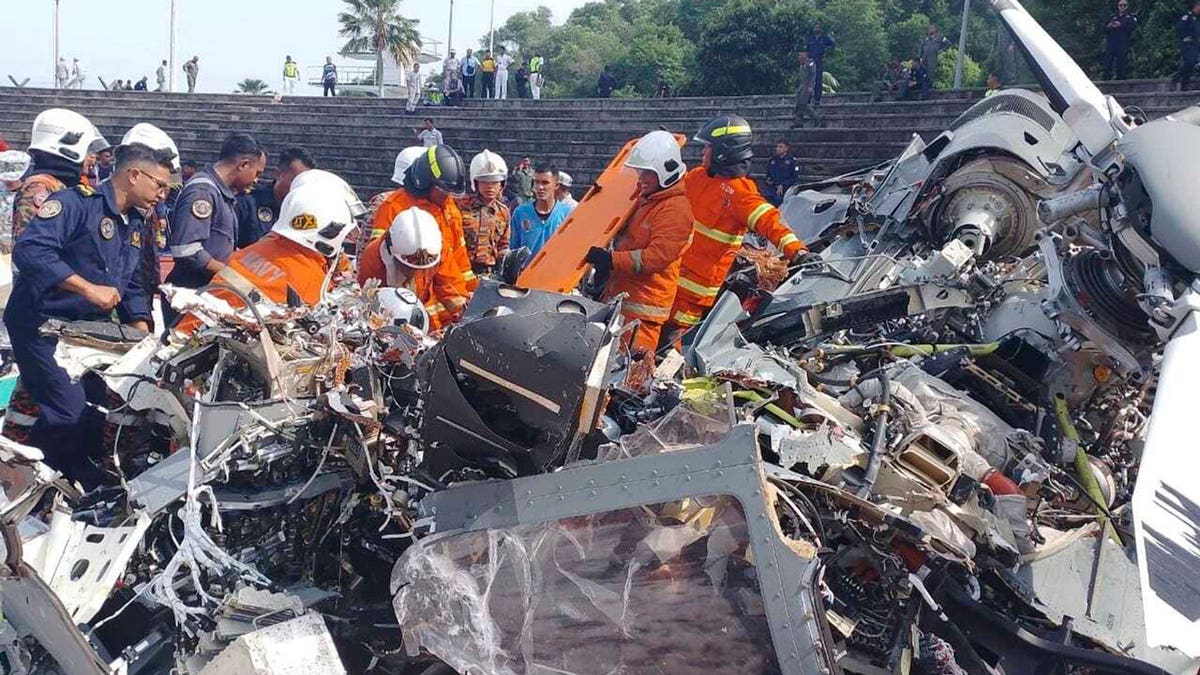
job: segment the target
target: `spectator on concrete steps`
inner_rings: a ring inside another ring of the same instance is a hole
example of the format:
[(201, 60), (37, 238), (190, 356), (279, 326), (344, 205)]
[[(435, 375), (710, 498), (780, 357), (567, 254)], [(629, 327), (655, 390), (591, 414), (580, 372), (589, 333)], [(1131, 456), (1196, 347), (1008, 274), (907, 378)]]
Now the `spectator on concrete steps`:
[(528, 88), (529, 82), (529, 73), (527, 67), (522, 64), (517, 70), (514, 77), (516, 86), (517, 97), (521, 99), (529, 98), (529, 92)]
[(497, 61), (489, 50), (486, 54), (480, 65), (482, 76), (480, 95), (480, 99), (492, 99), (496, 97)]
[(801, 51), (798, 58), (799, 62), (799, 79), (796, 95), (793, 128), (801, 127), (805, 118), (811, 119), (816, 127), (821, 125), (821, 117), (812, 104), (812, 100), (814, 93), (814, 84), (816, 76), (815, 66), (808, 58), (807, 51)]
[(188, 89), (188, 93), (194, 93), (197, 79), (199, 66), (198, 65), (199, 57), (194, 55), (191, 59), (184, 63), (182, 67), (187, 79)]
[(1115, 71), (1116, 79), (1125, 79), (1133, 33), (1138, 25), (1138, 18), (1128, 12), (1128, 0), (1118, 0), (1116, 14), (1112, 15), (1105, 27), (1106, 43), (1106, 49), (1103, 60), (1103, 79), (1111, 79)]
[(461, 74), (466, 97), (470, 98), (474, 98), (475, 94), (475, 86), (477, 73), (481, 64), (478, 58), (474, 54), (469, 48), (461, 64)]
[(332, 58), (327, 56), (326, 61), (323, 67), (322, 81), (323, 85), (323, 96), (328, 97), (336, 97), (336, 87), (338, 79), (336, 66), (332, 63)]
[(533, 197), (533, 177), (532, 162), (530, 157), (526, 156), (517, 163), (512, 172), (512, 180), (511, 182), (515, 189), (516, 195), (523, 201), (527, 201)]
[(597, 85), (597, 96), (601, 98), (610, 98), (614, 90), (618, 87), (616, 79), (609, 71), (608, 66), (606, 65), (602, 67), (602, 71), (599, 77)]
[(156, 83), (157, 85), (156, 92), (163, 92), (166, 90), (167, 78), (167, 70), (168, 62), (164, 59), (156, 71)]
[(816, 77), (814, 86), (813, 105), (819, 105), (823, 91), (824, 67), (824, 56), (837, 45), (834, 39), (828, 35), (824, 34), (822, 25), (820, 21), (814, 21), (813, 30), (806, 43), (806, 50), (810, 59), (813, 63)]
[(996, 95), (1000, 91), (1001, 83), (999, 75), (993, 72), (989, 74), (986, 85), (984, 96), (986, 98)]
[(72, 78), (67, 87), (82, 90), (85, 78), (85, 72), (80, 63), (78, 58), (74, 58), (72, 68)]
[(444, 144), (443, 135), (441, 131), (435, 128), (432, 118), (424, 118), (423, 128), (416, 130), (416, 138), (423, 147), (430, 147)]
[(539, 49), (529, 61), (530, 81), (530, 88), (533, 99), (540, 100), (541, 96), (541, 91), (544, 84), (544, 75), (543, 71), (545, 64), (545, 60)]
[[(932, 80), (937, 70), (939, 53), (951, 46), (949, 39), (942, 35), (938, 26), (931, 22), (927, 28), (927, 36), (922, 40), (918, 52), (918, 56), (925, 68), (928, 76), (927, 80)], [(927, 82), (923, 90), (922, 99), (926, 98), (931, 85)]]
[(300, 73), (298, 65), (289, 54), (285, 60), (283, 68), (283, 93), (289, 95), (294, 94), (296, 85), (299, 81)]
[(411, 113), (415, 111), (421, 97), (422, 81), (419, 63), (414, 63), (411, 70), (407, 73), (406, 82), (408, 101), (406, 107), (406, 111)]
[(578, 202), (572, 195), (573, 177), (569, 174), (563, 171), (558, 172), (559, 181), (556, 196), (560, 204), (566, 205), (569, 210), (568, 213), (572, 212), (578, 206)]
[(506, 52), (505, 47), (499, 47), (499, 55), (496, 59), (496, 99), (504, 99), (508, 97), (508, 72), (511, 64), (515, 62), (514, 58)]
[(772, 205), (779, 206), (785, 193), (799, 181), (800, 171), (799, 161), (791, 152), (790, 145), (785, 141), (781, 140), (776, 143), (775, 153), (767, 162), (765, 183), (767, 188), (765, 196)]
[(194, 94), (196, 91), (196, 77), (200, 72), (200, 60), (199, 56), (192, 56), (192, 58), (184, 62), (184, 73), (187, 77), (187, 90), (188, 94)]

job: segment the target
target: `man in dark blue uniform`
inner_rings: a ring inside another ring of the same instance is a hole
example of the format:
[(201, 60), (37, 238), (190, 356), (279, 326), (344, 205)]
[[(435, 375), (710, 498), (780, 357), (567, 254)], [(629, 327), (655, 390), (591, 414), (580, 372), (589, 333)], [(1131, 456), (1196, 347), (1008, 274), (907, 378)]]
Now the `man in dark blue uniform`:
[(1105, 28), (1106, 40), (1106, 49), (1102, 65), (1103, 79), (1112, 79), (1114, 72), (1117, 79), (1125, 79), (1127, 70), (1128, 57), (1132, 41), (1132, 35), (1138, 24), (1137, 18), (1128, 12), (1128, 0), (1118, 0), (1117, 13), (1111, 16)]
[(235, 208), (237, 195), (255, 184), (265, 167), (266, 156), (258, 142), (248, 134), (233, 133), (224, 141), (217, 163), (204, 169), (185, 184), (176, 202), (168, 242), (175, 265), (166, 279), (167, 283), (188, 288), (198, 288), (208, 284), (213, 275), (222, 269), (235, 248), (238, 226)]
[(248, 192), (238, 195), (236, 208), (238, 221), (238, 233), (236, 247), (240, 249), (253, 244), (272, 229), (277, 219), (281, 205), (291, 188), (292, 181), (299, 175), (307, 170), (316, 168), (316, 163), (308, 151), (301, 147), (288, 147), (281, 153), (275, 179), (271, 184), (259, 184)]
[(772, 205), (779, 206), (786, 191), (798, 182), (800, 173), (800, 167), (797, 159), (790, 151), (790, 145), (783, 140), (776, 143), (775, 153), (768, 161), (766, 172), (766, 181), (767, 191), (765, 196)]
[(814, 106), (820, 104), (823, 91), (824, 77), (824, 67), (823, 63), (825, 55), (837, 45), (833, 38), (823, 33), (823, 28), (820, 21), (815, 21), (813, 27), (813, 34), (808, 38), (805, 49), (814, 65), (816, 74), (812, 102)]
[(1191, 87), (1191, 79), (1200, 60), (1200, 0), (1193, 0), (1190, 12), (1183, 15), (1177, 25), (1177, 33), (1180, 43), (1181, 57), (1180, 68), (1178, 76), (1180, 83), (1180, 91), (1189, 91)]
[(98, 469), (89, 461), (102, 418), (88, 407), (84, 391), (55, 360), (57, 337), (40, 335), (39, 328), (47, 319), (106, 321), (115, 316), (122, 323), (144, 331), (150, 328), (151, 306), (140, 267), (147, 232), (142, 215), (166, 197), (174, 153), (135, 143), (118, 148), (113, 176), (96, 190), (80, 186), (53, 194), (41, 207), (15, 244), (12, 258), (17, 274), (4, 317), (23, 386), (40, 409), (39, 416), (29, 436), (29, 444), (42, 450), (49, 465), (89, 487), (99, 479)]

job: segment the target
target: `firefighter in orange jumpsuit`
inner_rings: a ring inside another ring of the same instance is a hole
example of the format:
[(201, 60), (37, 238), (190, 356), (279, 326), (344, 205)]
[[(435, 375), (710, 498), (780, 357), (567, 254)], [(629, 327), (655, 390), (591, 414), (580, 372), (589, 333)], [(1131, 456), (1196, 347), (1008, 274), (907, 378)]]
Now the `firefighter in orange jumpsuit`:
[(692, 235), (692, 210), (684, 191), (685, 166), (682, 161), (679, 146), (673, 135), (665, 131), (654, 131), (644, 136), (631, 151), (625, 165), (637, 170), (640, 195), (636, 208), (615, 240), (611, 251), (594, 246), (585, 257), (600, 277), (610, 274), (601, 299), (607, 301), (622, 293), (628, 294), (621, 307), (626, 320), (637, 319), (641, 324), (632, 345), (633, 350), (654, 353), (675, 297), (682, 254), (687, 248)]
[[(232, 254), (225, 269), (214, 276), (213, 283), (229, 286), (247, 297), (255, 291), (268, 300), (282, 305), (297, 300), (312, 307), (320, 301), (340, 261), (345, 240), (357, 226), (345, 193), (338, 189), (331, 189), (329, 182), (313, 182), (294, 186), (282, 203), (277, 221), (271, 232), (253, 244)], [(199, 325), (199, 319), (187, 314), (177, 326), (178, 331), (190, 335)], [(215, 294), (238, 306), (242, 305), (241, 298), (218, 289)]]
[(448, 145), (438, 145), (427, 148), (405, 171), (403, 185), (388, 195), (376, 211), (373, 230), (388, 230), (398, 214), (414, 206), (429, 212), (437, 220), (443, 237), (442, 263), (458, 271), (460, 296), (468, 299), (479, 283), (472, 269), (466, 245), (461, 212), (454, 198), (465, 194), (468, 182), (468, 170), (460, 156)]
[(752, 131), (747, 121), (737, 115), (722, 115), (706, 123), (694, 138), (704, 145), (703, 165), (687, 173), (686, 193), (695, 217), (693, 242), (683, 258), (677, 293), (668, 326), (670, 339), (698, 324), (713, 304), (747, 232), (752, 231), (771, 242), (789, 260), (794, 260), (808, 252), (805, 245), (783, 221), (778, 210), (761, 196), (754, 182), (747, 176), (752, 156)]
[(371, 280), (378, 280), (384, 287), (410, 289), (425, 307), (429, 317), (429, 329), (434, 330), (446, 327), (461, 311), (466, 301), (458, 293), (455, 269), (440, 264), (443, 245), (440, 229), (435, 218), (422, 208), (413, 207), (398, 214), (386, 234), (371, 241), (359, 260), (358, 282), (364, 284)]

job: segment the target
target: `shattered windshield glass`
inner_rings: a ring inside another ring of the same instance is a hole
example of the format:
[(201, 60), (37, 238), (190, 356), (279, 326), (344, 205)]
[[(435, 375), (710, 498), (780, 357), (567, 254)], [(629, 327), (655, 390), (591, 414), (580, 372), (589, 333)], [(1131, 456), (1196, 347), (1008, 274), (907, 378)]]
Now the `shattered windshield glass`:
[(451, 535), (412, 547), (397, 564), (391, 584), (398, 589), (394, 604), (408, 646), (426, 648), (460, 672), (489, 674), (556, 673), (570, 674), (647, 673), (778, 673), (743, 511), (733, 497), (713, 496), (637, 507), (536, 525)]

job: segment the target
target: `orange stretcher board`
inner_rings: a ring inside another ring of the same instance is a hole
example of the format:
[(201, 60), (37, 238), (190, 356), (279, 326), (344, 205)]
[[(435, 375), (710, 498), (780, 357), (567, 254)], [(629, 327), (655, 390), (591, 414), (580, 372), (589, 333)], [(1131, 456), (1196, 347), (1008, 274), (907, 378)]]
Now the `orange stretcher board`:
[[(637, 171), (623, 166), (638, 138), (627, 143), (596, 180), (575, 209), (521, 273), (517, 283), (518, 287), (564, 293), (568, 293), (577, 287), (589, 267), (584, 258), (592, 246), (607, 247), (617, 235), (637, 204)], [(674, 135), (681, 148), (686, 144), (687, 138), (681, 134)]]

